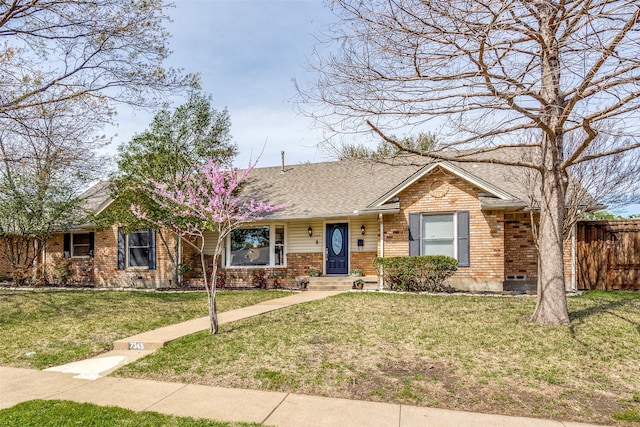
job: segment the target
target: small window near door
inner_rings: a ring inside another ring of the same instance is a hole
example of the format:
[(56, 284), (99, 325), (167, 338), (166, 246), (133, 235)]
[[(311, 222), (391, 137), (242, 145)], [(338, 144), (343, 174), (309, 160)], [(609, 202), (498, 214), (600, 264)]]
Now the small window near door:
[(63, 236), (63, 257), (68, 258), (72, 257), (77, 258), (93, 257), (94, 249), (94, 232), (90, 232), (86, 233), (65, 233)]
[(85, 233), (79, 234), (74, 233), (72, 236), (72, 257), (89, 257), (92, 251), (91, 245), (91, 241), (89, 233)]

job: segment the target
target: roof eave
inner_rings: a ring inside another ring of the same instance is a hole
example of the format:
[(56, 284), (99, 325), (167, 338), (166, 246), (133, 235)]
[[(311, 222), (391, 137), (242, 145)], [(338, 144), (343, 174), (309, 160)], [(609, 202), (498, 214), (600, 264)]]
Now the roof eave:
[(415, 173), (371, 204), (372, 207), (378, 207), (388, 202), (425, 175), (433, 170), (437, 167), (441, 167), (449, 172), (454, 174), (478, 187), (483, 190), (492, 194), (502, 200), (513, 200), (513, 196), (497, 187), (478, 177), (458, 167), (447, 161), (439, 161), (426, 166)]

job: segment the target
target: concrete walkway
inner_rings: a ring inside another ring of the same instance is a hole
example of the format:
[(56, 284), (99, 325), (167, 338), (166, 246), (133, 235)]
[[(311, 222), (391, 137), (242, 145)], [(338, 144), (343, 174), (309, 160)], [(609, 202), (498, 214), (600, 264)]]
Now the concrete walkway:
[[(117, 406), (137, 411), (145, 410), (180, 416), (214, 419), (220, 421), (240, 421), (261, 423), (265, 425), (285, 427), (393, 426), (402, 427), (418, 426), (523, 427), (563, 426), (570, 427), (588, 426), (587, 424), (485, 414), (383, 403), (342, 399), (286, 393), (224, 388), (189, 384), (106, 377), (112, 371), (152, 352), (166, 343), (185, 335), (208, 329), (210, 323), (206, 317), (144, 333), (118, 342), (117, 349), (90, 359), (40, 371), (28, 369), (0, 367), (0, 410), (22, 402), (35, 399), (54, 399)], [(335, 295), (341, 292), (308, 291), (287, 297), (263, 302), (253, 306), (221, 313), (218, 318), (222, 324), (296, 304)], [(132, 351), (127, 348), (141, 348)]]

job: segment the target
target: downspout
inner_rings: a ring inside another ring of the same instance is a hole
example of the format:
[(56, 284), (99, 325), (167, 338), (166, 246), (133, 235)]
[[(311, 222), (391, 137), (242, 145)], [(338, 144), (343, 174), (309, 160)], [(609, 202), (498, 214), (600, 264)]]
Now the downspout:
[(576, 271), (577, 256), (576, 254), (577, 250), (576, 228), (576, 224), (574, 223), (571, 229), (571, 292), (577, 292)]
[[(383, 214), (379, 213), (380, 234), (379, 251), (379, 255), (380, 257), (384, 257), (384, 227)], [(378, 279), (379, 281), (379, 290), (382, 291), (384, 287), (384, 283), (383, 276), (379, 275)]]

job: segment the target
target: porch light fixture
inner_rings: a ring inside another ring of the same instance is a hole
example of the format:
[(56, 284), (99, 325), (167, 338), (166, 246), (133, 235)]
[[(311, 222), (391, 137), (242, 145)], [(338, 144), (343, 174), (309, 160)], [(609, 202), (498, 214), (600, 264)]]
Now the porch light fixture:
[(313, 230), (311, 226), (309, 226), (307, 230), (308, 232), (309, 237), (312, 237), (313, 233)]
[(366, 228), (364, 224), (360, 226), (361, 234), (364, 235), (365, 235)]

